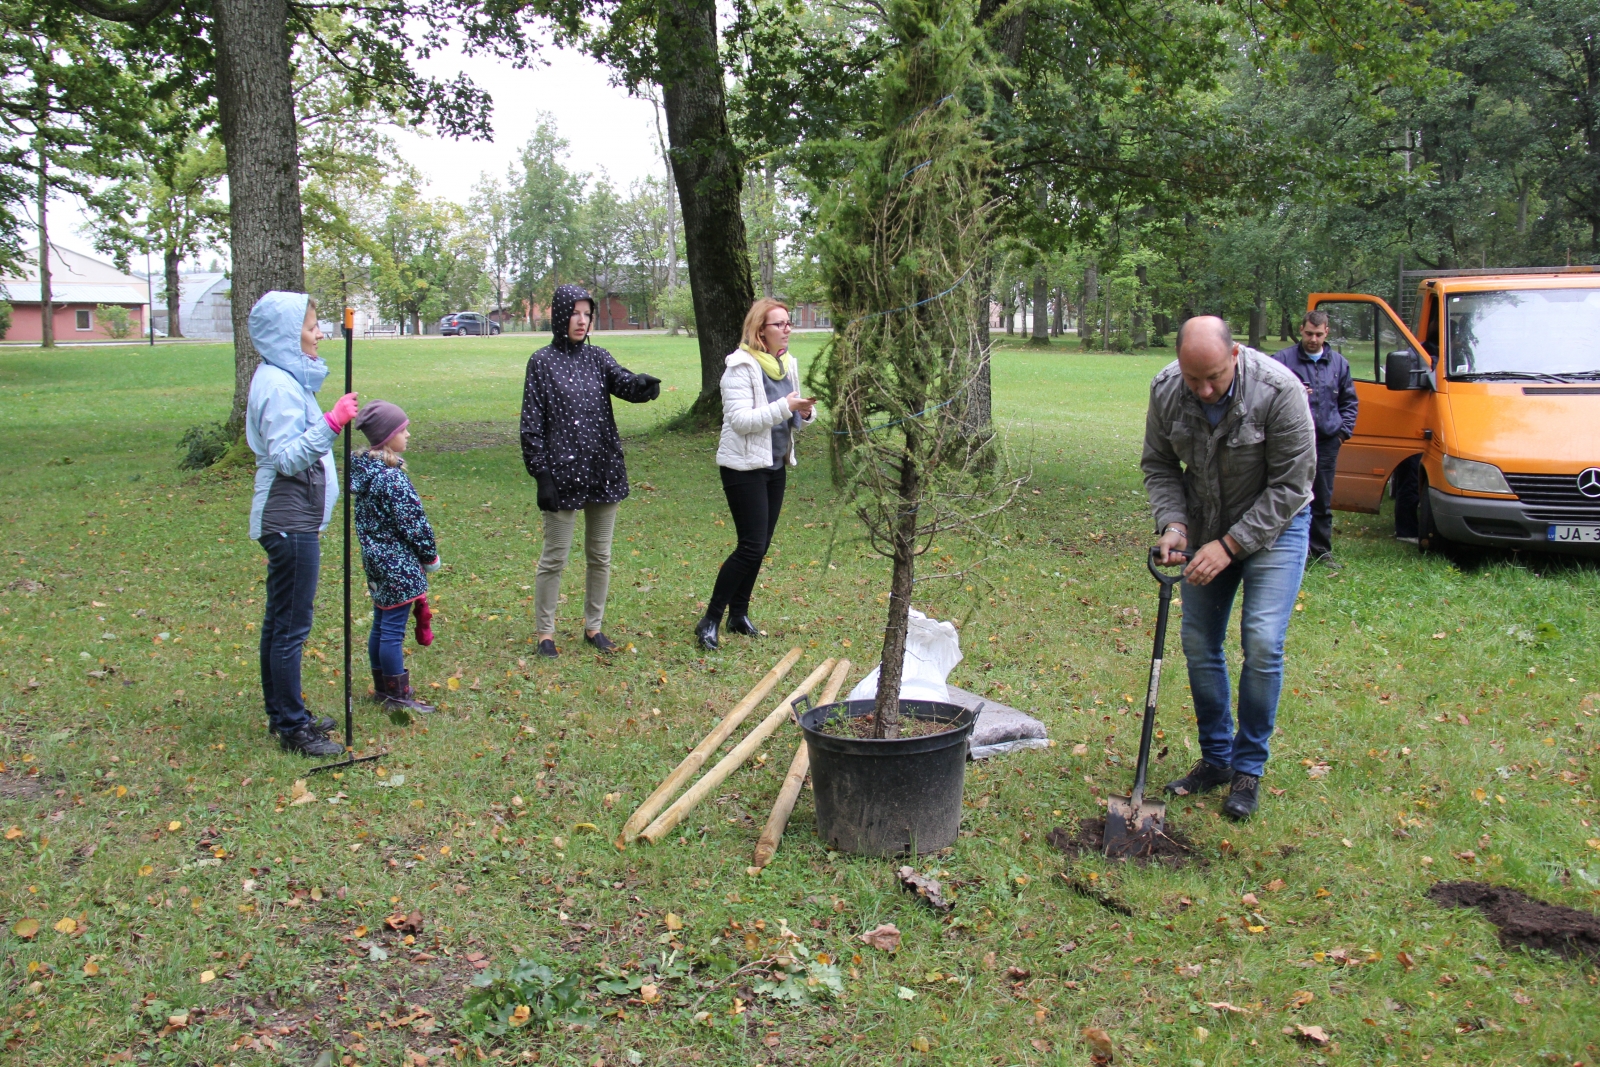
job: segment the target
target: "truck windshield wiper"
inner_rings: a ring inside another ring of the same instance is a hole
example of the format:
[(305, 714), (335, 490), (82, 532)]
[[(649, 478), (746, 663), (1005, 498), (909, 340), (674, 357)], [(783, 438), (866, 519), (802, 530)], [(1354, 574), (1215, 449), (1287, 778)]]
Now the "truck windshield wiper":
[(1556, 383), (1564, 382), (1566, 377), (1539, 372), (1533, 372), (1501, 370), (1477, 373), (1451, 374), (1451, 379), (1461, 381), (1525, 380)]
[(1600, 370), (1584, 370), (1586, 371), (1567, 372), (1563, 372), (1558, 376), (1564, 380), (1582, 380), (1587, 381), (1600, 380)]

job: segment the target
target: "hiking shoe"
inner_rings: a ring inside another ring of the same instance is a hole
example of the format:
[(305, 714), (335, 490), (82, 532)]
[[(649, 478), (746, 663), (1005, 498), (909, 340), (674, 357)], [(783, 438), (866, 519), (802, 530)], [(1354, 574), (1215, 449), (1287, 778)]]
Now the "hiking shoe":
[(1320, 564), (1330, 571), (1338, 571), (1343, 568), (1335, 559), (1332, 552), (1328, 551), (1317, 555), (1308, 555), (1307, 562), (1307, 568), (1315, 564)]
[(585, 634), (584, 640), (598, 651), (604, 654), (610, 654), (620, 651), (621, 647), (614, 642), (601, 631), (591, 634)]
[(1202, 758), (1196, 761), (1187, 774), (1165, 786), (1165, 792), (1179, 796), (1196, 795), (1208, 792), (1229, 782), (1233, 774), (1230, 768), (1213, 766)]
[(538, 642), (537, 649), (537, 654), (542, 657), (552, 659), (556, 658), (560, 655), (552, 639), (543, 639)]
[(344, 746), (327, 738), (324, 733), (316, 731), (311, 723), (287, 733), (279, 733), (278, 738), (280, 745), (285, 751), (309, 757), (328, 757), (342, 755), (344, 751)]
[(1229, 795), (1223, 805), (1223, 813), (1234, 820), (1244, 820), (1256, 811), (1258, 804), (1259, 777), (1242, 773), (1235, 773), (1232, 779)]
[(311, 728), (320, 733), (325, 734), (335, 731), (339, 727), (339, 723), (333, 718), (329, 716), (320, 716), (312, 719), (311, 724)]

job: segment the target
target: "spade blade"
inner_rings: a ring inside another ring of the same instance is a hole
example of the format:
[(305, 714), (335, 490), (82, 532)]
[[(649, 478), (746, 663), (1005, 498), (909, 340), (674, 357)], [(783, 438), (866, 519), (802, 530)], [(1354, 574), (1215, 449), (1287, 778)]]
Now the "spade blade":
[(1104, 838), (1104, 853), (1109, 858), (1123, 858), (1147, 856), (1153, 853), (1156, 839), (1165, 833), (1165, 803), (1141, 797), (1136, 804), (1132, 797), (1112, 795), (1108, 799)]

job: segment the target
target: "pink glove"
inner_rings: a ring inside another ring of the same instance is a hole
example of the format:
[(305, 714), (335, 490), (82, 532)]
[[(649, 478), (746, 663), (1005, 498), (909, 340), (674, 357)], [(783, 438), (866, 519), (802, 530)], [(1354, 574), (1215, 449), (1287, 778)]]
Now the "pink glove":
[(325, 420), (335, 434), (340, 433), (347, 424), (356, 416), (358, 409), (358, 393), (352, 392), (342, 396), (335, 404), (332, 409), (323, 416)]
[(417, 643), (424, 646), (431, 645), (434, 635), (431, 627), (432, 613), (425, 594), (413, 601), (413, 614), (415, 618), (415, 630)]

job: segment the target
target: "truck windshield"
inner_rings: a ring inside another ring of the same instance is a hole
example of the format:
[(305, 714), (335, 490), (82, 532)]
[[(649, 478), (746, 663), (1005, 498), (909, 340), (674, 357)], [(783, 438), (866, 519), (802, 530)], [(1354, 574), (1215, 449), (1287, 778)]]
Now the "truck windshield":
[(1448, 297), (1448, 333), (1447, 374), (1454, 379), (1600, 379), (1600, 289), (1549, 289), (1496, 291), (1456, 294)]

